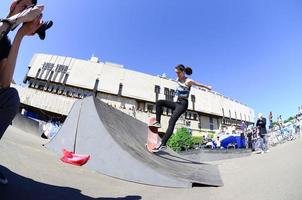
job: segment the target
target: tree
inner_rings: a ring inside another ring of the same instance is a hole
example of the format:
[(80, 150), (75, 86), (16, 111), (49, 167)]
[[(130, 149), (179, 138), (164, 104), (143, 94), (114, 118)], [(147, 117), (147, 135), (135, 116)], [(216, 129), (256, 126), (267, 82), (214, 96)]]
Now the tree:
[(177, 130), (171, 137), (168, 142), (168, 146), (174, 150), (174, 151), (179, 152), (183, 150), (186, 150), (190, 148), (193, 148), (193, 140), (187, 128), (179, 128), (181, 129), (177, 129)]
[(286, 123), (287, 123), (293, 120), (294, 118), (293, 117), (289, 117), (288, 119), (283, 122)]

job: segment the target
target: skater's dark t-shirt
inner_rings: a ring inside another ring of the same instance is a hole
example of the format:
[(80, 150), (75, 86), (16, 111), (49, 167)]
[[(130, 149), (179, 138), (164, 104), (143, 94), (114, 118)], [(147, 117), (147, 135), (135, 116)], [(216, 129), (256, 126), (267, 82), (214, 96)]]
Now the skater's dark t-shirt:
[(0, 40), (0, 61), (2, 61), (4, 59), (8, 57), (11, 47), (11, 41), (7, 38), (9, 37), (5, 36)]

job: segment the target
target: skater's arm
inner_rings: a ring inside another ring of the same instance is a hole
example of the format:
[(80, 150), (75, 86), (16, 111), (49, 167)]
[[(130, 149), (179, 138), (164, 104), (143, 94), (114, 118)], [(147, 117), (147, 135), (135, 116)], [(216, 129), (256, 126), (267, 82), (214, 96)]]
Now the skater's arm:
[(210, 90), (212, 90), (212, 87), (210, 86), (204, 85), (197, 82), (193, 80), (189, 80), (189, 83), (192, 87), (193, 85), (198, 87), (203, 88)]
[(12, 80), (16, 64), (18, 54), (21, 43), (24, 36), (29, 35), (33, 35), (34, 32), (39, 28), (40, 24), (40, 20), (38, 17), (35, 21), (28, 23), (24, 24), (18, 31), (15, 37), (8, 56), (7, 58), (2, 60), (0, 64), (0, 86), (6, 88), (6, 87), (10, 87)]

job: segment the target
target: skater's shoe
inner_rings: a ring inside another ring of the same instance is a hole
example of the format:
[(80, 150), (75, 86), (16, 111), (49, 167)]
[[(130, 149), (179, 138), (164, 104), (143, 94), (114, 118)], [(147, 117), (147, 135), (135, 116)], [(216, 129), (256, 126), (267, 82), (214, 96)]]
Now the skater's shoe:
[(8, 183), (8, 181), (6, 177), (0, 172), (0, 185), (7, 185)]
[(44, 40), (46, 36), (46, 30), (47, 30), (53, 26), (53, 21), (47, 21), (45, 22), (41, 25), (41, 27), (35, 32), (40, 36), (38, 37), (42, 40)]
[(159, 145), (151, 151), (154, 153), (155, 153), (166, 150), (168, 148), (164, 145), (160, 144)]
[(161, 124), (158, 122), (154, 122), (156, 123), (152, 124), (152, 127), (161, 128)]

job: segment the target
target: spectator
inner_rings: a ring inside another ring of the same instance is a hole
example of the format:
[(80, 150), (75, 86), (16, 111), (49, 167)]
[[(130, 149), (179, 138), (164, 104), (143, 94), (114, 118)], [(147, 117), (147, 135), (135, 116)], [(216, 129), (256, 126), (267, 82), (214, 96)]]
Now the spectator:
[(132, 108), (132, 112), (134, 113), (132, 113), (134, 118), (136, 118), (136, 110), (134, 106)]
[(206, 144), (206, 136), (204, 135), (202, 136), (203, 140), (202, 138), (203, 142), (201, 143)]
[(300, 127), (301, 129), (300, 125), (300, 121), (297, 115), (294, 119), (294, 124), (293, 122), (295, 131), (296, 134), (299, 134), (300, 137), (300, 131), (301, 131)]
[(256, 145), (258, 138), (258, 134), (259, 136), (258, 131), (258, 129), (254, 127), (252, 130), (251, 136), (252, 144), (252, 151), (254, 151), (259, 147), (257, 146)]
[(219, 149), (221, 148), (221, 143), (220, 138), (218, 135), (217, 138), (215, 142), (215, 147)]
[(248, 140), (247, 144), (247, 148), (252, 149), (252, 138), (253, 130), (250, 129), (250, 127), (247, 131), (246, 138), (247, 136), (247, 142)]
[(277, 120), (279, 128), (281, 130), (283, 127), (283, 122), (281, 114), (278, 118), (278, 122)]
[(244, 121), (242, 121), (240, 127), (241, 130), (244, 134), (247, 128), (247, 126)]
[(268, 139), (266, 125), (266, 118), (264, 118), (262, 113), (260, 113), (258, 117), (258, 119), (256, 124), (257, 130), (258, 128), (259, 135), (261, 139), (261, 154), (269, 152), (268, 149)]
[(273, 115), (271, 111), (269, 115), (269, 120), (270, 124), (269, 125), (269, 129), (272, 129), (273, 127)]

